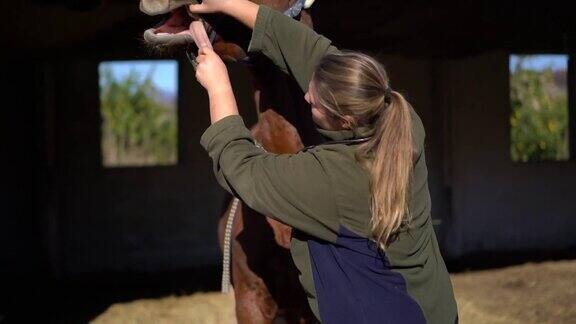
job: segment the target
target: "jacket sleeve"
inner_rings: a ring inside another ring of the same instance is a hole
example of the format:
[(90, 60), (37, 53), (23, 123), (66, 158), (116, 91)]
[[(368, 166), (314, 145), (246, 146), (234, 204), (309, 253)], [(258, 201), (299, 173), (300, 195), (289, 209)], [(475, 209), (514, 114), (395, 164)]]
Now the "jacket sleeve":
[(307, 26), (277, 11), (265, 6), (261, 5), (257, 17), (249, 47), (249, 52), (260, 52), (266, 56), (283, 71), (292, 75), (296, 80), (303, 91), (307, 91), (309, 82), (315, 68), (321, 58), (327, 54), (339, 52), (337, 48), (331, 45), (331, 41), (325, 37), (318, 34)]
[(250, 208), (318, 238), (331, 241), (335, 238), (338, 226), (337, 212), (329, 180), (320, 162), (314, 154), (305, 152), (296, 154), (271, 154), (255, 146), (254, 141), (249, 131), (244, 125), (242, 118), (237, 115), (226, 117), (210, 126), (202, 136), (201, 143), (213, 161), (214, 172), (220, 185), (247, 204)]

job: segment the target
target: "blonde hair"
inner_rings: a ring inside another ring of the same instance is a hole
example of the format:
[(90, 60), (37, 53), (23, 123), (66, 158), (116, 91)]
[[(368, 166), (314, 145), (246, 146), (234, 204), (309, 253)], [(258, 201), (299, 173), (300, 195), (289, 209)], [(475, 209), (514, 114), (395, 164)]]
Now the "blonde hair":
[(344, 119), (351, 123), (352, 128), (374, 125), (374, 134), (370, 140), (360, 146), (356, 154), (357, 159), (370, 171), (371, 209), (371, 236), (383, 250), (392, 241), (396, 235), (409, 221), (408, 201), (409, 197), (409, 187), (413, 165), (412, 129), (411, 106), (400, 93), (391, 90), (387, 74), (383, 66), (374, 58), (358, 52), (345, 51), (340, 53), (327, 55), (319, 63), (314, 73), (313, 78), (318, 104), (326, 109), (334, 116), (342, 119), (346, 116), (353, 117)]

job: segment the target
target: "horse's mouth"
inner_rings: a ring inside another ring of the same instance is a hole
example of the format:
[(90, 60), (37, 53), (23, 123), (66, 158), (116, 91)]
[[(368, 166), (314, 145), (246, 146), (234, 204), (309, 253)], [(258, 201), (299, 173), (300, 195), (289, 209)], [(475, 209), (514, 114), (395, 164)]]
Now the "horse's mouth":
[(171, 47), (179, 45), (194, 44), (194, 39), (190, 30), (191, 23), (199, 18), (192, 15), (188, 10), (186, 4), (173, 10), (166, 14), (164, 19), (161, 23), (154, 27), (149, 29), (144, 32), (144, 39), (147, 44), (156, 47)]
[[(191, 26), (194, 21), (202, 21), (206, 32), (209, 36), (209, 41), (213, 43), (215, 51), (225, 60), (238, 61), (246, 58), (245, 50), (236, 44), (248, 44), (251, 35), (245, 32), (239, 22), (216, 15), (205, 15), (201, 18), (197, 15), (189, 12), (188, 8), (189, 4), (197, 4), (199, 0), (140, 0), (140, 10), (145, 14), (164, 18), (160, 24), (145, 31), (143, 36), (145, 45), (157, 54), (165, 56), (174, 56), (190, 49), (189, 46), (195, 46), (194, 37), (195, 33), (191, 32)], [(224, 31), (224, 35), (215, 33), (215, 29)]]

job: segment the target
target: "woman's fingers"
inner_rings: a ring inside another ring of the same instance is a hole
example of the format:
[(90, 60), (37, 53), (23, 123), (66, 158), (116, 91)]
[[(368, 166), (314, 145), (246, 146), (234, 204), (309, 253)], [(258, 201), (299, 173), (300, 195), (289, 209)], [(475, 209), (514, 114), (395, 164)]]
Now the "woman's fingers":
[(203, 22), (201, 21), (193, 21), (190, 25), (189, 29), (193, 37), (196, 44), (199, 48), (206, 46), (211, 46), (211, 44), (206, 32), (206, 30)]
[(189, 5), (189, 11), (192, 13), (202, 14), (203, 13), (208, 13), (221, 12), (224, 7), (225, 9), (226, 3), (230, 0), (203, 0), (202, 3)]
[(198, 53), (200, 55), (210, 55), (214, 53), (213, 49), (211, 47), (207, 46), (202, 46), (204, 47), (200, 47)]
[(203, 47), (199, 49), (198, 54), (196, 61), (200, 64), (208, 64), (208, 66), (211, 66), (213, 59), (211, 59), (212, 54), (216, 55), (211, 48), (207, 47)]
[(202, 4), (195, 4), (189, 5), (188, 9), (190, 13), (198, 14), (211, 13), (218, 11), (218, 10), (208, 4), (204, 3), (200, 3)]
[(206, 6), (202, 3), (200, 4), (193, 4), (188, 6), (189, 11), (192, 13), (197, 13), (199, 14), (208, 12), (205, 10), (207, 10)]
[(196, 61), (199, 63), (195, 75), (200, 84), (210, 92), (223, 86), (226, 86), (229, 82), (226, 66), (211, 46), (203, 46), (198, 49), (198, 53)]

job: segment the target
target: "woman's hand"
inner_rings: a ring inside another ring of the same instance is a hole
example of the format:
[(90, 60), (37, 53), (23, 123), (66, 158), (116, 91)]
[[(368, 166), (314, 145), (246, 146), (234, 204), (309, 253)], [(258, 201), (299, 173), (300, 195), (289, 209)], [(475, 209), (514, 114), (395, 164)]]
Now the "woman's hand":
[(198, 63), (196, 74), (196, 78), (207, 91), (210, 95), (231, 89), (231, 85), (230, 83), (227, 69), (224, 63), (218, 55), (210, 47), (203, 47), (199, 50), (197, 59)]
[(194, 14), (215, 13), (222, 13), (231, 16), (247, 26), (251, 29), (253, 29), (255, 24), (256, 18), (258, 13), (259, 5), (247, 0), (203, 0), (202, 3), (188, 6), (189, 12)]
[(233, 91), (230, 82), (226, 66), (217, 54), (209, 47), (202, 47), (197, 58), (198, 64), (196, 72), (196, 78), (208, 92), (210, 104), (210, 110), (211, 122), (214, 123), (230, 115), (238, 115), (237, 107)]
[(198, 14), (211, 13), (223, 12), (225, 8), (226, 3), (230, 1), (228, 0), (203, 0), (202, 3), (197, 4), (189, 5), (188, 10), (192, 13)]

